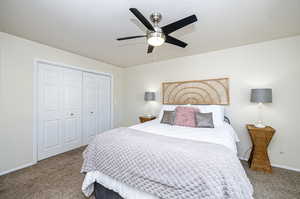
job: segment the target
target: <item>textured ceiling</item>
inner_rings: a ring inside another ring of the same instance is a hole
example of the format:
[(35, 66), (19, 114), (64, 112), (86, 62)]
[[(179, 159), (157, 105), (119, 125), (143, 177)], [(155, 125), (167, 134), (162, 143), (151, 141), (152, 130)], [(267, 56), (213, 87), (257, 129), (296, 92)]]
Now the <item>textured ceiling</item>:
[[(4, 32), (48, 45), (119, 66), (125, 67), (183, 56), (190, 55), (237, 46), (300, 34), (300, 0), (225, 0), (211, 0), (207, 1), (201, 0), (153, 0), (149, 1), (141, 0), (55, 0), (48, 1), (43, 0), (0, 0), (0, 29)], [(184, 49), (168, 44), (156, 48), (152, 54), (147, 55), (145, 38), (119, 42), (114, 39), (118, 37), (142, 34), (145, 29), (129, 11), (129, 7), (136, 7), (147, 17), (154, 11), (162, 12), (163, 17), (161, 26), (193, 14), (197, 15), (198, 19), (197, 23), (184, 28), (172, 34), (174, 36), (190, 44)]]

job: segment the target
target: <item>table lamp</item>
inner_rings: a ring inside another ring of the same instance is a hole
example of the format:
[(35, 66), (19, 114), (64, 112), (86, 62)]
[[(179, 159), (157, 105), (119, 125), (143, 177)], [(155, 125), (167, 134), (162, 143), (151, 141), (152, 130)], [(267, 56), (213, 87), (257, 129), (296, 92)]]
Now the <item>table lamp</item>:
[(260, 88), (258, 89), (251, 89), (251, 97), (250, 101), (254, 103), (258, 103), (258, 120), (255, 124), (255, 127), (259, 128), (263, 128), (266, 127), (263, 122), (262, 115), (262, 104), (265, 103), (272, 103), (272, 89), (270, 88)]
[[(144, 93), (144, 99), (146, 102), (151, 101), (156, 101), (154, 100), (156, 99), (155, 92), (150, 92), (148, 91)], [(149, 117), (153, 117), (153, 115), (151, 114), (145, 114), (145, 116), (151, 118)]]

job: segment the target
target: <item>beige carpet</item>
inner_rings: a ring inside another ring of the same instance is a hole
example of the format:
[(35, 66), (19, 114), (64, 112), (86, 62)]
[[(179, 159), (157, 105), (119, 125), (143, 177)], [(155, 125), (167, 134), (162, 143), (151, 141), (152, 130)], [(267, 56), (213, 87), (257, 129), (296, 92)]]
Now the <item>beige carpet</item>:
[[(84, 176), (79, 173), (82, 162), (82, 158), (81, 154), (84, 148), (80, 148), (42, 161), (31, 167), (23, 169), (13, 173), (0, 177), (0, 199), (80, 199), (85, 198), (81, 192), (81, 186)], [(243, 162), (243, 164), (255, 190), (254, 199), (300, 199), (300, 173), (276, 168), (275, 167), (272, 174), (265, 174), (261, 172), (252, 171), (247, 168), (247, 164)]]

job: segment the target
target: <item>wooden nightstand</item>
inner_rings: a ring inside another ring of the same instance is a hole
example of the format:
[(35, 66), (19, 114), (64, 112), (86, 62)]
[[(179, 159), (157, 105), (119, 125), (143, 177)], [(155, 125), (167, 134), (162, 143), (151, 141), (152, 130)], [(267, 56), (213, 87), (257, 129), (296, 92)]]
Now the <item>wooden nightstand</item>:
[(142, 123), (156, 119), (156, 117), (154, 116), (150, 117), (144, 116), (140, 116), (139, 119), (141, 123)]
[(264, 128), (257, 128), (253, 125), (252, 125), (247, 124), (246, 127), (247, 128), (251, 138), (253, 145), (253, 146), (250, 157), (248, 163), (249, 163), (249, 167), (254, 170), (258, 170), (271, 173), (272, 169), (268, 155), (267, 148), (276, 130), (269, 126), (268, 126)]

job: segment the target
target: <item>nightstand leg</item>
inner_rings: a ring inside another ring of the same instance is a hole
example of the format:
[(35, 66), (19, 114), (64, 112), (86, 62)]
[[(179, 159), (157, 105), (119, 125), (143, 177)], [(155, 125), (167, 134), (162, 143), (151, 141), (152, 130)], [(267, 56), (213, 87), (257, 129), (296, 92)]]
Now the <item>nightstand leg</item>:
[(254, 170), (261, 170), (265, 172), (271, 173), (272, 171), (272, 167), (271, 167), (267, 152), (267, 145), (261, 145), (258, 147), (254, 146), (254, 148), (251, 159), (250, 164), (250, 168)]
[(252, 161), (253, 159), (254, 149), (252, 149), (250, 154), (248, 162), (249, 168), (251, 168)]

